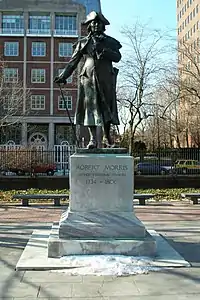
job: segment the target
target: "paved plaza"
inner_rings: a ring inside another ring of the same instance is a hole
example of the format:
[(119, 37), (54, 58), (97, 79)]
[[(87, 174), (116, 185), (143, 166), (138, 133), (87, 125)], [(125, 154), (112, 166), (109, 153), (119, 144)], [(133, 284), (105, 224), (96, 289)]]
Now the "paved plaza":
[(41, 206), (35, 205), (28, 207), (5, 205), (0, 205), (0, 299), (45, 299), (92, 300), (96, 299), (109, 300), (129, 300), (133, 299), (140, 300), (174, 300), (193, 300), (200, 299), (200, 206), (186, 202), (172, 202), (150, 203), (145, 206), (135, 206), (135, 210), (136, 214), (147, 227), (155, 230), (167, 239), (170, 244), (191, 264), (191, 268), (174, 268), (157, 272), (150, 272), (147, 274), (122, 277), (102, 276), (69, 276), (63, 273), (54, 273), (47, 271), (27, 271), (15, 272), (15, 266), (19, 259), (28, 240), (35, 229), (47, 229), (51, 227), (53, 221), (58, 221), (62, 212), (66, 207), (56, 208), (50, 205)]

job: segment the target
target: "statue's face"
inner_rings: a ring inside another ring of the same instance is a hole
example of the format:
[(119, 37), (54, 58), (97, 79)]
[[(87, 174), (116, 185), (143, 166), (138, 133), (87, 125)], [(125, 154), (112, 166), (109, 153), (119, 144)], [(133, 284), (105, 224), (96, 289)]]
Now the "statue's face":
[(100, 20), (96, 19), (92, 21), (91, 20), (90, 26), (92, 34), (93, 33), (100, 33), (104, 32), (104, 26), (102, 22)]

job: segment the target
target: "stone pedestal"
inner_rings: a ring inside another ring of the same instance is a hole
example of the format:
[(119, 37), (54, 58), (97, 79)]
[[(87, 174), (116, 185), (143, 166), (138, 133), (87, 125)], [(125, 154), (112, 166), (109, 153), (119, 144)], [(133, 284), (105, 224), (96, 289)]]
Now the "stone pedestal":
[(70, 163), (71, 167), (70, 174), (70, 202), (69, 209), (62, 215), (58, 226), (53, 226), (48, 245), (48, 257), (60, 257), (65, 255), (78, 254), (114, 254), (137, 255), (154, 255), (156, 251), (156, 244), (152, 237), (148, 235), (144, 225), (134, 214), (133, 209), (133, 158), (127, 154), (124, 149), (97, 149), (92, 151), (85, 149), (78, 149), (76, 153), (70, 157)]

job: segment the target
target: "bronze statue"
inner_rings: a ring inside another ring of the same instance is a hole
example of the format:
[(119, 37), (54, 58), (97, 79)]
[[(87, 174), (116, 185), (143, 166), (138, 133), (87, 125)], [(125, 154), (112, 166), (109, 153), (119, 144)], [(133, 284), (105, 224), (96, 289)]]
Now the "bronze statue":
[(87, 16), (86, 20), (83, 24), (87, 25), (88, 32), (88, 36), (81, 39), (75, 44), (75, 48), (71, 59), (61, 74), (53, 80), (57, 83), (66, 83), (66, 79), (70, 76), (77, 67), (80, 62), (81, 65), (79, 79), (78, 96), (74, 123), (78, 125), (83, 125), (88, 127), (90, 136), (90, 141), (86, 148), (97, 148), (97, 126), (102, 126), (107, 147), (112, 147), (113, 144), (110, 132), (111, 124), (118, 125), (119, 121), (117, 109), (116, 96), (116, 82), (118, 70), (117, 68), (113, 67), (112, 62), (116, 63), (120, 61), (121, 55), (119, 50), (122, 46), (117, 40), (105, 34), (105, 26), (110, 24), (108, 20), (100, 13), (97, 13), (93, 11)]

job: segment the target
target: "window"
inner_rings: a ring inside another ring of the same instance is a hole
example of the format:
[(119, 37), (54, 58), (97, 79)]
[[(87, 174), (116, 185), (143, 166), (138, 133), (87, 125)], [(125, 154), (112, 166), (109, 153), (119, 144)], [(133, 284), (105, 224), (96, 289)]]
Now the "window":
[(69, 35), (76, 35), (77, 33), (77, 23), (76, 16), (62, 15), (56, 15), (55, 18), (55, 26), (56, 34), (64, 34), (62, 33)]
[(4, 82), (8, 83), (17, 82), (18, 80), (18, 69), (16, 68), (4, 68), (3, 72), (4, 76)]
[(45, 34), (49, 34), (51, 33), (50, 28), (51, 30), (51, 22), (50, 15), (29, 15), (29, 33), (38, 34), (42, 33)]
[(32, 42), (32, 56), (42, 56), (42, 57), (46, 56), (46, 43), (44, 42)]
[(45, 96), (43, 95), (32, 95), (31, 98), (31, 109), (34, 110), (44, 110), (45, 108)]
[(3, 104), (3, 109), (5, 110), (9, 110), (11, 105), (10, 100), (9, 102), (9, 98), (10, 97), (7, 96), (3, 97), (2, 101), (3, 100), (2, 102)]
[(59, 96), (58, 99), (58, 110), (66, 110), (66, 105), (68, 109), (68, 110), (72, 110), (72, 96), (65, 96), (65, 100), (64, 102), (61, 96)]
[(10, 33), (23, 34), (24, 30), (24, 19), (23, 15), (15, 15), (3, 14), (2, 19), (2, 27), (3, 33)]
[(45, 83), (45, 69), (32, 69), (31, 72), (31, 82), (34, 83)]
[(5, 42), (4, 45), (4, 56), (18, 56), (19, 54), (19, 42)]
[(59, 57), (71, 57), (72, 55), (72, 43), (59, 43)]
[[(66, 83), (70, 84), (71, 82), (72, 84), (73, 79), (73, 75), (71, 75), (66, 81)], [(59, 76), (61, 74), (64, 69), (59, 69), (58, 72)]]

